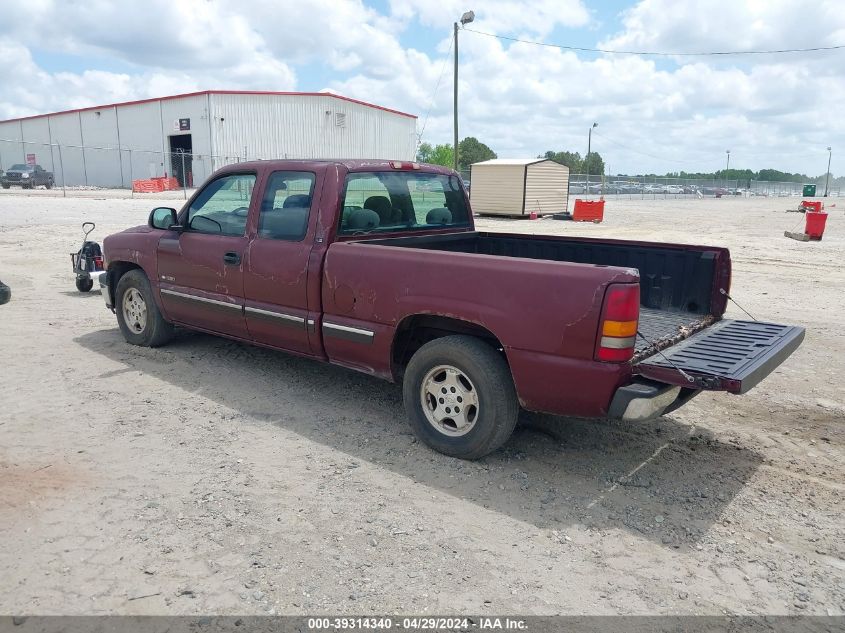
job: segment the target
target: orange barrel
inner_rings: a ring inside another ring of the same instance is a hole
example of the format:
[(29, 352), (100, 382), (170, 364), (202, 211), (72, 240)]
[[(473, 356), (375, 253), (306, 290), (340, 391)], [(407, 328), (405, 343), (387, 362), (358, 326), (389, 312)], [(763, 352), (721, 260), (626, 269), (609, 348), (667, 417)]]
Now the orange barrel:
[(824, 232), (828, 214), (825, 212), (808, 211), (805, 216), (805, 232), (811, 240), (821, 240)]

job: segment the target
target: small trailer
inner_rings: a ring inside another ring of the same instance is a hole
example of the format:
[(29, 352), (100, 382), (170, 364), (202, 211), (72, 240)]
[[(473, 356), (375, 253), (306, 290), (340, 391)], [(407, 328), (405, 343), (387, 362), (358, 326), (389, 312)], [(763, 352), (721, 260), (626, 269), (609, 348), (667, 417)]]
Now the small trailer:
[(473, 164), (471, 168), (471, 186), (470, 193), (473, 210), (480, 215), (493, 215), (517, 217), (542, 216), (567, 212), (569, 179), (569, 167), (548, 159), (537, 158), (535, 159), (495, 159)]

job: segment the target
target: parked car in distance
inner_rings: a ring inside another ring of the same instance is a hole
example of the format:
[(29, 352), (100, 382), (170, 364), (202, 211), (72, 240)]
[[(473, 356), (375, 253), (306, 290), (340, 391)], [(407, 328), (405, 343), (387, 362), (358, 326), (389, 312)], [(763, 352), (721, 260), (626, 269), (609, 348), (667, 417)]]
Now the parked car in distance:
[(665, 194), (684, 194), (684, 187), (677, 185), (666, 185), (663, 189)]
[(49, 190), (54, 184), (54, 178), (53, 173), (45, 170), (39, 165), (16, 164), (11, 166), (0, 178), (0, 186), (5, 189), (9, 189), (13, 185), (31, 189), (38, 186), (44, 186)]
[(582, 194), (586, 192), (586, 183), (579, 181), (569, 181), (569, 194)]
[[(444, 167), (399, 161), (355, 160), (267, 160), (234, 164), (217, 171), (178, 211), (171, 208), (153, 208), (147, 224), (105, 237), (103, 247), (107, 270), (98, 279), (106, 305), (116, 313), (118, 326), (127, 343), (155, 348), (168, 342), (178, 325), (312, 358), (402, 384), (405, 413), (413, 432), (433, 449), (459, 458), (478, 459), (504, 444), (515, 427), (520, 409), (570, 416), (646, 421), (681, 406), (702, 390), (745, 393), (782, 363), (802, 343), (803, 327), (724, 318), (731, 278), (731, 258), (727, 248), (637, 241), (476, 231), (468, 195), (457, 173)], [(273, 385), (267, 385), (265, 407), (275, 407)], [(372, 384), (366, 383), (357, 397), (373, 399)], [(411, 195), (423, 183), (432, 193)], [(316, 414), (314, 424), (334, 424)], [(311, 406), (320, 408), (318, 392)]]

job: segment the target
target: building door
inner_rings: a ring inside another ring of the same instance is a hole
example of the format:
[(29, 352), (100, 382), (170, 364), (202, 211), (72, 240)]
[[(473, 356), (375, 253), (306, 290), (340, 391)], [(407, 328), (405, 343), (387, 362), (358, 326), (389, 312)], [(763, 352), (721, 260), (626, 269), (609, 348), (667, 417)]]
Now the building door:
[(171, 164), (170, 174), (177, 178), (180, 186), (193, 187), (192, 166), (192, 160), (193, 156), (192, 145), (192, 134), (181, 134), (169, 136)]

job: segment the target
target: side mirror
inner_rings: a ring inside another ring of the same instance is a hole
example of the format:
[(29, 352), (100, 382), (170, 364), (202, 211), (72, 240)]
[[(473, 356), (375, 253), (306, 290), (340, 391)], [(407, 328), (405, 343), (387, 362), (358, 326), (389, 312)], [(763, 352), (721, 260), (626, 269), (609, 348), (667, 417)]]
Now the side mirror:
[(178, 221), (176, 209), (164, 207), (159, 207), (152, 210), (149, 217), (148, 223), (150, 227), (164, 230), (168, 230), (175, 225), (178, 226)]

